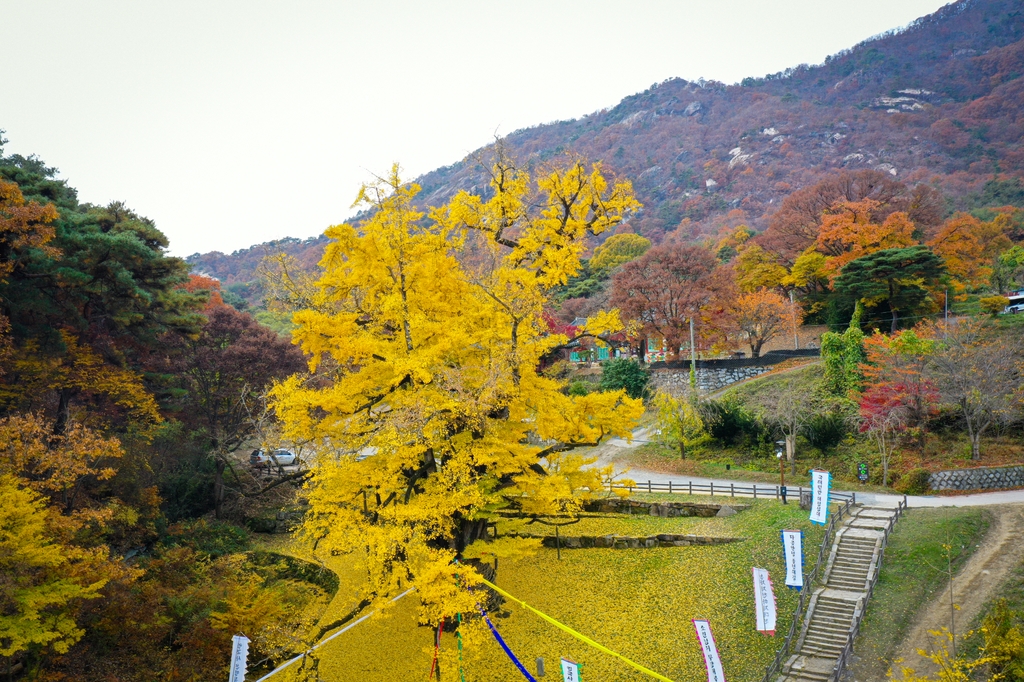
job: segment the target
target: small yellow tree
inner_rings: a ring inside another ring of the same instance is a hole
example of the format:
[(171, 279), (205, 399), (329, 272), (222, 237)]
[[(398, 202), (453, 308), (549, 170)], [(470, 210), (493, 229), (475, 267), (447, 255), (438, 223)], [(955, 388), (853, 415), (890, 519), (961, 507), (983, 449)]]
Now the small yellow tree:
[(651, 246), (651, 241), (642, 236), (634, 233), (624, 233), (610, 236), (602, 245), (595, 248), (589, 263), (590, 270), (596, 273), (608, 273), (618, 266), (636, 259), (643, 255)]
[(690, 398), (678, 398), (660, 390), (655, 396), (653, 403), (657, 413), (656, 430), (656, 441), (679, 448), (680, 458), (685, 459), (687, 447), (691, 447), (707, 441), (707, 434), (705, 424), (695, 404), (695, 395), (691, 394)]
[(91, 583), (76, 578), (75, 560), (90, 556), (88, 552), (60, 544), (48, 527), (48, 515), (43, 499), (29, 489), (21, 488), (14, 476), (4, 475), (0, 477), (0, 598), (0, 657), (8, 665), (14, 656), (29, 649), (48, 647), (63, 654), (85, 634), (76, 624), (72, 610), (80, 600), (96, 598), (106, 581), (101, 579)]
[[(275, 406), (287, 438), (318, 441), (319, 453), (309, 492), (310, 509), (304, 528), (320, 552), (362, 552), (368, 571), (368, 601), (382, 603), (387, 595), (415, 584), (423, 606), (420, 619), (433, 624), (473, 608), (477, 598), (458, 586), (474, 582), (474, 572), (452, 562), (477, 540), (485, 540), (493, 511), (512, 505), (532, 514), (562, 514), (576, 510), (589, 495), (601, 490), (610, 471), (584, 467), (590, 461), (567, 452), (614, 435), (627, 436), (642, 412), (642, 404), (619, 391), (567, 397), (560, 383), (537, 372), (542, 359), (568, 340), (549, 333), (541, 315), (550, 290), (578, 271), (588, 236), (611, 228), (638, 205), (627, 182), (609, 187), (599, 168), (578, 162), (543, 173), (536, 182), (500, 156), (492, 171), (491, 199), (463, 193), (427, 215), (413, 204), (419, 187), (402, 183), (396, 166), (387, 178), (363, 188), (356, 202), (372, 212), (364, 224), (331, 226), (320, 279), (308, 307), (295, 313), (293, 337), (310, 356), (315, 379), (294, 376), (274, 389)], [(588, 321), (584, 331), (599, 335), (622, 327), (614, 311)]]
[[(934, 675), (922, 674), (912, 668), (900, 666), (898, 678), (895, 672), (890, 670), (888, 679), (903, 682), (973, 682), (977, 670), (983, 669), (993, 663), (995, 659), (982, 650), (980, 656), (972, 660), (955, 653), (954, 636), (946, 627), (941, 629), (929, 631), (933, 639), (932, 651), (918, 650), (918, 654), (927, 659), (935, 670)], [(1000, 674), (986, 679), (993, 680), (1004, 679)]]

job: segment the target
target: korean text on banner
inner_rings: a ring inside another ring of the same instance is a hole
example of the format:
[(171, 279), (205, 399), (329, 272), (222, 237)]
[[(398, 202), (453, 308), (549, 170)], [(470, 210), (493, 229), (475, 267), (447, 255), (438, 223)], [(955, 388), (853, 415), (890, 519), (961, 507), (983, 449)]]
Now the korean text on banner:
[(243, 635), (234, 635), (232, 639), (232, 652), (231, 657), (229, 682), (244, 682), (246, 671), (249, 639)]
[(777, 618), (776, 603), (768, 570), (754, 567), (752, 571), (753, 577), (756, 613), (756, 629), (760, 632), (771, 636), (775, 635), (776, 622)]
[(563, 658), (561, 660), (561, 666), (564, 682), (580, 682), (580, 677), (579, 664), (567, 659)]
[(725, 682), (725, 678), (721, 662), (708, 620), (693, 620), (693, 621), (702, 650), (706, 665), (708, 682)]
[(811, 522), (823, 525), (827, 522), (829, 503), (829, 493), (830, 475), (828, 471), (812, 470), (812, 477), (811, 484), (812, 490), (811, 509), (810, 518)]
[(803, 586), (803, 563), (802, 530), (783, 530), (781, 534), (786, 568), (786, 578), (785, 583), (787, 587), (794, 588), (799, 591)]

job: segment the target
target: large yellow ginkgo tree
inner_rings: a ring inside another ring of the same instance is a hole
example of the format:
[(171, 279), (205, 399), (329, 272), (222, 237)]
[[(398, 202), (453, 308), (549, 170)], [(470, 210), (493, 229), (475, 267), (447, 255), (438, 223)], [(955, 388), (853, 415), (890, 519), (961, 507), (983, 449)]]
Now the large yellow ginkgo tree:
[[(473, 569), (454, 560), (480, 552), (496, 510), (512, 507), (537, 515), (577, 513), (591, 494), (600, 494), (612, 471), (585, 466), (592, 461), (572, 451), (614, 436), (627, 436), (642, 412), (642, 404), (619, 391), (568, 397), (561, 383), (540, 373), (543, 363), (568, 339), (549, 332), (541, 312), (551, 290), (577, 272), (589, 237), (611, 229), (639, 207), (629, 183), (609, 183), (599, 169), (576, 159), (533, 178), (498, 154), (487, 198), (461, 192), (446, 205), (425, 212), (416, 207), (417, 185), (402, 183), (396, 165), (388, 177), (363, 187), (356, 202), (370, 214), (361, 224), (331, 226), (320, 278), (305, 308), (295, 313), (293, 339), (309, 354), (312, 373), (282, 381), (272, 395), (286, 437), (316, 443), (317, 454), (304, 530), (320, 554), (358, 554), (368, 573), (366, 604), (378, 603), (414, 585), (422, 603), (421, 621), (434, 624), (472, 608), (479, 597), (464, 589), (477, 581)], [(613, 311), (588, 320), (584, 333), (598, 336), (619, 330), (618, 312)], [(515, 543), (504, 538), (492, 546), (513, 553)]]

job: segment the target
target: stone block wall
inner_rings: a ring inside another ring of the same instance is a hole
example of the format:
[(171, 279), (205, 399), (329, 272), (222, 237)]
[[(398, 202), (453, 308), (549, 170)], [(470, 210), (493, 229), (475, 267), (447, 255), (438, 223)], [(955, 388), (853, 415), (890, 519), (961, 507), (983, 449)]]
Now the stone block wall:
[[(772, 368), (760, 366), (749, 366), (745, 367), (707, 368), (697, 367), (696, 376), (698, 389), (703, 392), (712, 392), (734, 383), (768, 372)], [(651, 382), (652, 386), (674, 395), (684, 394), (689, 385), (689, 369), (655, 369), (652, 373)]]
[(661, 547), (676, 547), (718, 545), (742, 541), (746, 538), (669, 534), (661, 534), (644, 537), (634, 537), (611, 534), (602, 536), (561, 536), (520, 533), (511, 533), (510, 537), (540, 539), (543, 546), (551, 548), (574, 549), (599, 548), (624, 549), (637, 549)]
[(728, 509), (732, 512), (739, 512), (750, 508), (750, 504), (731, 504), (727, 505), (711, 503), (677, 502), (650, 502), (612, 497), (592, 501), (585, 505), (585, 510), (589, 512), (656, 516), (663, 517), (712, 517), (724, 515), (722, 509)]
[(970, 469), (943, 471), (932, 473), (929, 478), (929, 487), (933, 490), (964, 490), (997, 489), (1024, 487), (1024, 466), (1012, 466), (1008, 467), (982, 467)]

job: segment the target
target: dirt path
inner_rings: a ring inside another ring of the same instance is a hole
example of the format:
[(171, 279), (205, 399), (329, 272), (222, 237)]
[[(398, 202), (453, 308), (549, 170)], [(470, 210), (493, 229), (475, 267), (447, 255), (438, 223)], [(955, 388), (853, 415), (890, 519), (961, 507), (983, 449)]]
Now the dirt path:
[[(1024, 560), (1024, 543), (1020, 540), (1024, 529), (1024, 504), (990, 506), (995, 519), (981, 546), (953, 578), (953, 601), (959, 607), (954, 616), (955, 630), (958, 635), (968, 628), (981, 611), (982, 607), (993, 598), (1012, 570)], [(907, 636), (897, 651), (897, 657), (903, 660), (901, 665), (912, 668), (920, 674), (932, 674), (936, 672), (934, 664), (917, 653), (918, 649), (931, 650), (933, 639), (928, 632), (950, 626), (950, 593), (948, 587), (933, 598), (918, 615)]]

